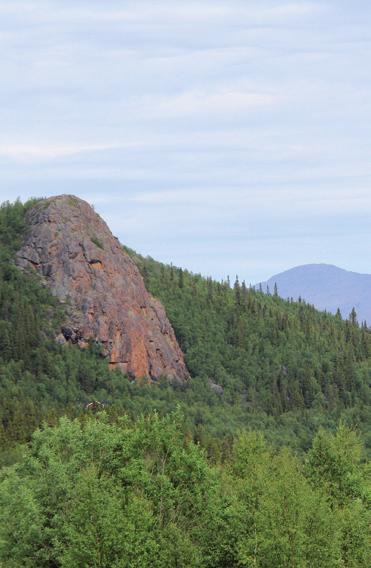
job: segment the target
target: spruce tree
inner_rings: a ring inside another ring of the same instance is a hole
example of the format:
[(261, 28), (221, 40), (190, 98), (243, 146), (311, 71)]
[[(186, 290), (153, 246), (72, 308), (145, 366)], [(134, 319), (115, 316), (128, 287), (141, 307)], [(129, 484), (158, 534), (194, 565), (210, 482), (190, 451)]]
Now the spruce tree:
[(358, 325), (357, 318), (357, 314), (355, 309), (353, 306), (351, 313), (350, 311), (349, 319), (350, 323), (355, 326)]

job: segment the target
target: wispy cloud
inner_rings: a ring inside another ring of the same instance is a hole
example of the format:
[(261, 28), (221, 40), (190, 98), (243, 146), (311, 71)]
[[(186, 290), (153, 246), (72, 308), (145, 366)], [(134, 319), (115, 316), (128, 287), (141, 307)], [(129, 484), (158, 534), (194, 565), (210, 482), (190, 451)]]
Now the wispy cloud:
[(191, 0), (185, 3), (175, 3), (170, 0), (160, 0), (155, 3), (143, 0), (126, 2), (124, 7), (121, 2), (114, 1), (109, 3), (76, 1), (61, 4), (51, 0), (37, 4), (15, 0), (0, 5), (0, 13), (7, 15), (16, 15), (22, 18), (34, 18), (39, 21), (52, 20), (98, 21), (102, 24), (109, 23), (127, 23), (131, 24), (149, 22), (153, 25), (159, 22), (163, 24), (178, 21), (185, 23), (205, 22), (209, 24), (216, 21), (237, 20), (242, 17), (252, 21), (259, 21), (259, 23), (269, 23), (316, 14), (324, 10), (323, 3), (300, 0), (296, 2), (283, 2), (278, 5), (267, 0), (263, 0), (258, 3), (251, 0), (231, 0), (227, 2), (220, 0), (199, 2)]
[(236, 90), (232, 88), (228, 89), (226, 88), (219, 90), (192, 90), (169, 96), (163, 97), (153, 97), (152, 101), (148, 95), (138, 101), (138, 107), (144, 107), (142, 112), (149, 116), (174, 118), (178, 116), (181, 117), (195, 115), (201, 115), (204, 117), (215, 114), (219, 115), (243, 113), (253, 110), (259, 107), (269, 106), (278, 103), (279, 99), (277, 95), (266, 92), (252, 92), (241, 90)]
[(325, 3), (313, 2), (307, 2), (303, 2), (281, 3), (277, 5), (264, 8), (257, 9), (257, 14), (260, 14), (263, 18), (276, 19), (282, 19), (302, 17), (319, 14), (326, 10), (326, 6)]
[(218, 275), (238, 273), (252, 280), (261, 280), (280, 268), (315, 260), (343, 261), (351, 268), (365, 270), (371, 242), (370, 155), (371, 83), (368, 71), (371, 54), (371, 3), (367, 0), (355, 0), (351, 4), (337, 0), (190, 0), (185, 2), (137, 0), (85, 0), (0, 1), (0, 125), (0, 199), (71, 192), (94, 202), (124, 242), (146, 253)]
[(46, 161), (61, 158), (71, 157), (94, 152), (105, 151), (114, 149), (116, 146), (111, 144), (109, 145), (76, 145), (72, 144), (68, 145), (63, 145), (47, 144), (41, 145), (33, 143), (29, 144), (13, 144), (0, 144), (0, 158), (2, 157), (9, 158), (13, 160), (23, 162)]
[(282, 188), (258, 187), (247, 184), (243, 187), (233, 188), (215, 187), (211, 189), (197, 188), (165, 190), (158, 191), (137, 193), (133, 196), (128, 198), (122, 198), (123, 203), (125, 200), (149, 206), (175, 206), (181, 208), (185, 206), (223, 207), (223, 204), (228, 204), (228, 211), (235, 210), (246, 211), (247, 218), (252, 215), (274, 212), (290, 216), (308, 214), (319, 216), (335, 216), (341, 214), (371, 211), (371, 196), (368, 187), (359, 187), (355, 190), (351, 187), (324, 190), (310, 184), (306, 187), (296, 188)]

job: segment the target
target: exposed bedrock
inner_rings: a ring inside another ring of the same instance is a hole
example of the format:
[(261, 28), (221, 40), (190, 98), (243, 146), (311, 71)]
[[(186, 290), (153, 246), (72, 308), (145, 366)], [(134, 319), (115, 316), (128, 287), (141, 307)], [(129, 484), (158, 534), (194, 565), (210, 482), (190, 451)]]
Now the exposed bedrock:
[(148, 293), (139, 270), (106, 225), (89, 204), (73, 196), (63, 195), (38, 202), (27, 214), (28, 231), (23, 245), (17, 256), (16, 262), (22, 269), (32, 269), (40, 273), (54, 295), (66, 304), (68, 318), (64, 323), (61, 332), (65, 340), (78, 343), (82, 348), (92, 341), (100, 342), (111, 368), (118, 368), (136, 378), (147, 377), (154, 379), (165, 376), (171, 379), (185, 380), (189, 376), (185, 365), (184, 358), (162, 304)]

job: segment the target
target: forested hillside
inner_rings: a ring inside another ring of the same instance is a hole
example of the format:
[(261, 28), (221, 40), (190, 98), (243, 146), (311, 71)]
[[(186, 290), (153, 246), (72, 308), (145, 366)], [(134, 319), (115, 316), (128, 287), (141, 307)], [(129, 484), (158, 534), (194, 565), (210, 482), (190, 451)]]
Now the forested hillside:
[(296, 421), (295, 430), (300, 431), (303, 421), (310, 428), (331, 417), (347, 417), (353, 424), (364, 426), (366, 432), (370, 397), (371, 363), (371, 332), (364, 325), (359, 327), (355, 313), (348, 321), (319, 311), (304, 302), (283, 301), (276, 294), (268, 295), (247, 287), (236, 278), (234, 284), (216, 282), (174, 267), (161, 264), (150, 258), (144, 258), (132, 252), (133, 257), (141, 268), (147, 288), (163, 302), (186, 357), (187, 364), (193, 376), (208, 377), (209, 381), (224, 388), (223, 396), (249, 413), (258, 411), (279, 418), (278, 423)]
[(192, 378), (188, 386), (170, 386), (166, 379), (150, 385), (144, 381), (130, 382), (119, 372), (109, 372), (96, 344), (87, 351), (81, 351), (75, 346), (60, 347), (53, 338), (62, 319), (63, 309), (36, 277), (23, 273), (13, 265), (12, 258), (21, 245), (25, 211), (34, 203), (18, 204), (4, 204), (0, 211), (0, 314), (1, 438), (3, 446), (11, 446), (14, 441), (27, 440), (36, 426), (45, 418), (52, 422), (63, 412), (75, 417), (82, 413), (86, 402), (96, 398), (104, 400), (110, 413), (126, 411), (133, 416), (156, 409), (163, 414), (181, 404), (187, 416), (189, 430), (195, 438), (210, 446), (244, 426), (262, 429), (273, 442), (300, 448), (308, 447), (314, 432), (321, 425), (334, 428), (340, 419), (360, 429), (368, 446), (367, 426), (371, 364), (371, 335), (368, 329), (359, 327), (356, 321), (342, 321), (338, 318), (318, 312), (304, 303), (292, 303), (248, 289), (243, 283), (218, 283), (131, 253), (141, 270), (150, 291), (163, 302), (185, 355)]
[(224, 386), (233, 383), (237, 392), (244, 396), (250, 407), (261, 408), (270, 414), (276, 415), (292, 409), (320, 406), (330, 410), (339, 405), (350, 406), (364, 397), (371, 367), (363, 367), (361, 362), (367, 362), (371, 353), (371, 334), (366, 327), (359, 328), (356, 319), (345, 321), (317, 311), (308, 304), (281, 301), (277, 295), (267, 296), (248, 288), (236, 279), (232, 290), (228, 282), (223, 284), (191, 274), (181, 269), (161, 265), (149, 259), (142, 259), (141, 264), (146, 283), (153, 294), (162, 300), (176, 329), (178, 339), (187, 355), (187, 363), (193, 376), (208, 376)]
[[(0, 208), (0, 550), (0, 565), (9, 568), (131, 567), (232, 568), (239, 566), (265, 568), (368, 568), (370, 563), (368, 495), (369, 487), (367, 456), (371, 338), (369, 330), (355, 323), (320, 313), (304, 303), (291, 303), (247, 289), (243, 283), (219, 283), (129, 252), (140, 267), (149, 291), (162, 300), (183, 349), (192, 378), (186, 383), (131, 381), (119, 371), (110, 371), (98, 344), (82, 351), (75, 345), (59, 345), (54, 339), (63, 319), (63, 308), (36, 276), (20, 271), (12, 260), (26, 230), (24, 214), (34, 203), (18, 203)], [(87, 410), (85, 404), (94, 399), (105, 403), (105, 412)]]

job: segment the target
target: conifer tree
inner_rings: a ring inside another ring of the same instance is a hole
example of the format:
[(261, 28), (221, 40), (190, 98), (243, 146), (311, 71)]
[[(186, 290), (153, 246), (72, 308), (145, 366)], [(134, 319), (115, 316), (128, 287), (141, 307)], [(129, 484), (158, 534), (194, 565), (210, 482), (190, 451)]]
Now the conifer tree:
[(235, 304), (238, 309), (241, 305), (241, 293), (239, 280), (237, 275), (235, 281), (234, 286), (234, 292)]
[(357, 314), (355, 308), (353, 307), (350, 313), (349, 318), (350, 323), (355, 326), (358, 325), (357, 318)]
[(184, 286), (184, 275), (183, 270), (184, 269), (180, 268), (178, 273), (179, 277), (179, 281), (178, 282), (179, 288), (183, 288)]

